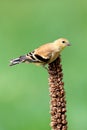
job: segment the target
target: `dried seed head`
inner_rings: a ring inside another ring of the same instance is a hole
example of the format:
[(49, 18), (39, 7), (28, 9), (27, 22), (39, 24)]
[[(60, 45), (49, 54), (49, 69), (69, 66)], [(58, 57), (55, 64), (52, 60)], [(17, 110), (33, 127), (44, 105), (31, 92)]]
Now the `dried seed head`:
[(51, 101), (50, 102), (50, 108), (51, 120), (51, 124), (52, 130), (67, 130), (67, 126), (66, 115), (65, 116), (66, 110), (66, 106), (65, 95), (64, 86), (64, 82), (61, 80), (63, 79), (62, 66), (60, 62), (61, 62), (61, 60), (60, 55), (56, 60), (48, 65), (49, 81), (49, 85), (50, 89), (49, 87)]

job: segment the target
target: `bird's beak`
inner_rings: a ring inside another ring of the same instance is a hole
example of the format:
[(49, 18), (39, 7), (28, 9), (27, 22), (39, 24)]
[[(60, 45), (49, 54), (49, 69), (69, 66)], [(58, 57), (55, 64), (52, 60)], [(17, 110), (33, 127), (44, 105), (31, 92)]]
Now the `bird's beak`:
[(67, 46), (71, 46), (71, 44), (69, 43), (67, 43)]

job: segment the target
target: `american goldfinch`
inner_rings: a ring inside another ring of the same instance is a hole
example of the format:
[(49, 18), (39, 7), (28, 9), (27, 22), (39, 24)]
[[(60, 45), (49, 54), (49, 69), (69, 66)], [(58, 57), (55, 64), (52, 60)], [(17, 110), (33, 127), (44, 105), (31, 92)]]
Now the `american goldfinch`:
[(20, 58), (12, 59), (10, 62), (10, 66), (11, 66), (21, 63), (25, 63), (23, 62), (28, 63), (35, 63), (37, 65), (41, 65), (45, 67), (45, 65), (50, 63), (54, 61), (59, 55), (62, 50), (67, 46), (70, 46), (70, 44), (68, 40), (64, 38), (60, 38), (54, 41), (55, 42), (45, 44), (41, 46), (33, 51), (25, 55), (18, 57)]

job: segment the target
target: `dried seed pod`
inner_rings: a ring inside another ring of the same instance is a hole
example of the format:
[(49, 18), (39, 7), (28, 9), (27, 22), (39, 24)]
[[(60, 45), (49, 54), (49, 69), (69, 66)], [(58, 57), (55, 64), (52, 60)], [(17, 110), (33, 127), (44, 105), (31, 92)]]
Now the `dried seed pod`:
[(64, 86), (64, 82), (62, 81), (63, 77), (62, 68), (60, 55), (56, 60), (48, 65), (49, 81), (49, 85), (50, 89), (49, 87), (51, 101), (50, 102), (50, 108), (51, 120), (51, 124), (52, 130), (67, 130), (67, 125), (66, 116), (65, 112), (66, 114), (66, 106), (65, 95)]

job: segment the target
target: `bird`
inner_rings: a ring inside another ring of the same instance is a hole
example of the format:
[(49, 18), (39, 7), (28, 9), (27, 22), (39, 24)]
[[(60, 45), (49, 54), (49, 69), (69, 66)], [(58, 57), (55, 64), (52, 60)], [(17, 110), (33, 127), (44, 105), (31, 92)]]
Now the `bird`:
[(17, 58), (10, 60), (10, 66), (11, 66), (21, 63), (35, 63), (33, 64), (44, 66), (42, 67), (46, 68), (45, 66), (48, 64), (52, 63), (53, 61), (57, 59), (61, 52), (64, 48), (71, 45), (69, 41), (65, 38), (60, 38), (52, 42), (48, 43), (42, 45), (36, 49), (33, 50), (35, 51), (30, 52), (25, 55), (23, 55)]

